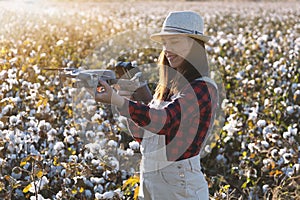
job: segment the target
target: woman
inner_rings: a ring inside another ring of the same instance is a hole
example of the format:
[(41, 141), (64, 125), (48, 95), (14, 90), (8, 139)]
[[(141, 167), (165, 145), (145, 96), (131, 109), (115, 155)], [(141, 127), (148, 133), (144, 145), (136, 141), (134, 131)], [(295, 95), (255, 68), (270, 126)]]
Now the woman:
[(104, 87), (96, 93), (95, 98), (97, 102), (109, 103), (117, 106), (121, 115), (127, 117), (131, 132), (134, 138), (141, 143), (141, 148), (142, 158), (141, 165), (140, 190), (139, 195), (140, 199), (153, 200), (201, 199), (202, 200), (209, 199), (208, 186), (201, 170), (199, 153), (211, 126), (218, 99), (217, 87), (213, 81), (207, 77), (209, 72), (208, 64), (204, 44), (210, 39), (203, 34), (203, 20), (197, 13), (189, 11), (184, 11), (180, 12), (171, 12), (165, 20), (161, 32), (151, 36), (151, 39), (161, 43), (163, 47), (158, 63), (160, 71), (159, 82), (152, 101), (148, 105), (124, 98), (126, 91), (115, 92), (106, 82), (100, 80), (100, 84)]

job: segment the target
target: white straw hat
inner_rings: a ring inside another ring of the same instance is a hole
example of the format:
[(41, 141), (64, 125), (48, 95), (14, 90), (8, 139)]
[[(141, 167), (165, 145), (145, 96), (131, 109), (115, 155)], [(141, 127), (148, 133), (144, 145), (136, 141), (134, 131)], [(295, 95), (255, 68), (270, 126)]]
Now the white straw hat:
[(202, 17), (195, 12), (191, 11), (178, 11), (174, 12), (171, 12), (166, 18), (164, 22), (162, 27), (161, 32), (151, 35), (150, 38), (155, 41), (160, 42), (162, 41), (162, 37), (165, 36), (180, 35), (187, 36), (206, 42), (210, 39), (210, 37), (203, 34), (204, 26), (204, 25)]

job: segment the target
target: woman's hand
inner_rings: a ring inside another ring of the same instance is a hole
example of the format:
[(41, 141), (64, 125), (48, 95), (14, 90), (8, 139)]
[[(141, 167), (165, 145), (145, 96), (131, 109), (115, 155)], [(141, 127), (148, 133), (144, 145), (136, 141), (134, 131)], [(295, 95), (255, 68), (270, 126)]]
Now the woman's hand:
[(151, 92), (147, 84), (147, 82), (140, 82), (129, 80), (124, 79), (120, 79), (116, 85), (117, 87), (115, 88), (119, 91), (118, 92), (119, 95), (135, 101), (141, 101), (147, 104), (153, 99)]
[(96, 91), (95, 94), (95, 101), (98, 102), (106, 103), (110, 104), (115, 105), (118, 107), (122, 107), (124, 103), (124, 97), (120, 96), (111, 86), (107, 84), (108, 83), (102, 80), (99, 80), (99, 85), (101, 85), (102, 86), (98, 86)]
[(132, 96), (136, 90), (140, 87), (140, 83), (138, 82), (132, 81), (125, 79), (119, 79), (117, 83), (114, 87), (116, 90), (117, 88), (117, 92), (119, 95), (129, 99), (135, 100), (131, 98), (133, 97)]

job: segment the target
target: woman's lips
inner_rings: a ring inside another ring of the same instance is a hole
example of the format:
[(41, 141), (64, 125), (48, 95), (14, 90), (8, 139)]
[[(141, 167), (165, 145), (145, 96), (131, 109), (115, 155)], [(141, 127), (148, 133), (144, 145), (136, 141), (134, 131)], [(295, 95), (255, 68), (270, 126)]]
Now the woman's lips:
[(170, 54), (166, 56), (169, 61), (174, 61), (172, 60), (176, 59), (177, 55), (171, 54)]

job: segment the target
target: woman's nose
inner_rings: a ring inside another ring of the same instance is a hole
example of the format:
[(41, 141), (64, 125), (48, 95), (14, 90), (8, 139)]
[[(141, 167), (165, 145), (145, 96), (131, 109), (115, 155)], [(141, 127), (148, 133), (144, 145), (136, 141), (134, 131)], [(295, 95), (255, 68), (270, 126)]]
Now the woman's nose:
[(168, 53), (173, 52), (174, 54), (174, 48), (171, 46), (173, 45), (165, 44), (163, 46), (163, 51), (165, 51), (166, 53), (170, 52)]
[(173, 53), (167, 50), (164, 50), (166, 56), (170, 56), (169, 55)]

